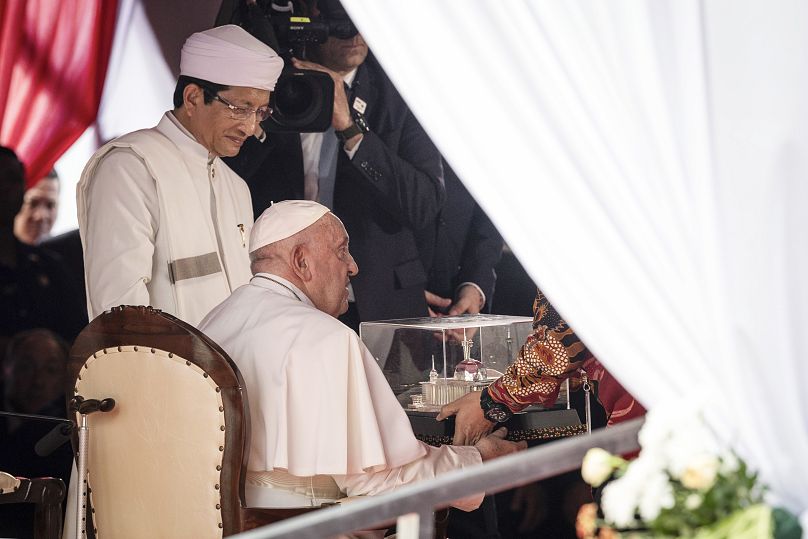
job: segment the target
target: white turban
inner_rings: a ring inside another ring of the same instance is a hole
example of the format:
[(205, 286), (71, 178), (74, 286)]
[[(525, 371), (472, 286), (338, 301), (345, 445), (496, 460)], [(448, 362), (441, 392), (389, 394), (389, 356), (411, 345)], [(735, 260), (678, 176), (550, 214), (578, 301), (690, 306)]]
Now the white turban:
[(313, 224), (330, 211), (327, 207), (313, 201), (303, 200), (290, 200), (274, 203), (261, 214), (252, 227), (249, 244), (249, 254), (262, 247), (290, 237)]
[(181, 51), (180, 74), (223, 85), (255, 88), (272, 91), (283, 67), (283, 61), (274, 50), (237, 25), (225, 25), (192, 34), (186, 41)]

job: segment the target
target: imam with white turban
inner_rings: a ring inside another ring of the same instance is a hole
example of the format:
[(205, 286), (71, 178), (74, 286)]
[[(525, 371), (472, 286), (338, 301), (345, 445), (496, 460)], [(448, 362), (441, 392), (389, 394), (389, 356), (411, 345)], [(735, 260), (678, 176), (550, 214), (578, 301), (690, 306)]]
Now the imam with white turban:
[[(247, 242), (253, 221), (250, 195), (246, 183), (218, 157), (211, 155), (176, 118), (172, 112), (167, 112), (156, 127), (127, 134), (106, 144), (93, 155), (84, 170), (77, 188), (77, 210), (84, 257), (89, 320), (117, 305), (151, 305), (195, 325), (216, 305), (250, 278)], [(188, 38), (181, 52), (181, 74), (228, 86), (244, 86), (271, 91), (284, 64), (272, 49), (239, 27), (228, 25), (193, 34)], [(64, 539), (75, 537), (75, 512), (66, 511)], [(76, 492), (74, 464), (68, 496), (68, 507), (74, 507)]]
[[(246, 493), (248, 507), (298, 507), (315, 506), (347, 496), (380, 494), (395, 487), (482, 462), (475, 447), (430, 447), (415, 438), (405, 412), (393, 394), (378, 364), (356, 333), (335, 318), (317, 309), (303, 291), (287, 280), (271, 273), (257, 273), (249, 283), (239, 288), (201, 322), (200, 329), (222, 347), (239, 367), (245, 382), (250, 405), (251, 432)], [(321, 219), (330, 210), (314, 201), (292, 201), (275, 203), (258, 218), (251, 234), (250, 251), (293, 236)], [(453, 503), (457, 507), (469, 511), (482, 503), (482, 493)]]
[[(171, 112), (167, 112), (156, 127), (131, 133), (110, 142), (97, 151), (86, 166), (77, 189), (78, 218), (84, 252), (88, 308), (90, 320), (111, 307), (123, 304), (152, 305), (195, 325), (216, 305), (250, 278), (247, 244), (253, 218), (248, 186), (220, 158), (212, 155), (184, 127)], [(238, 26), (228, 25), (197, 33), (189, 37), (182, 49), (181, 74), (228, 86), (240, 86), (272, 90), (284, 63), (273, 50)]]

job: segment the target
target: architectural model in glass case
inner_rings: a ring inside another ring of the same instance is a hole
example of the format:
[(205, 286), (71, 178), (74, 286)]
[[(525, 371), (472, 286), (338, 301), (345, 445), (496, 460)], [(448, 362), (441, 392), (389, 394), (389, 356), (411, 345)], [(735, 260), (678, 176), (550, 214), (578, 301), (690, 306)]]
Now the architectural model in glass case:
[[(498, 378), (515, 359), (521, 346), (532, 331), (532, 318), (515, 316), (478, 314), (470, 315), (416, 318), (361, 323), (360, 336), (376, 359), (403, 407), (414, 410), (433, 411), (471, 391), (479, 391)], [(568, 408), (568, 384), (564, 383), (555, 408)]]

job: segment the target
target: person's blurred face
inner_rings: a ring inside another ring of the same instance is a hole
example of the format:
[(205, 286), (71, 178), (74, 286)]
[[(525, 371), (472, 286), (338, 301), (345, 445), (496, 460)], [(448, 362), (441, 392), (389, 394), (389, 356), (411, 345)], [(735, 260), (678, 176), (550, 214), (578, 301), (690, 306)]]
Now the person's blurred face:
[(353, 37), (346, 39), (339, 39), (330, 35), (327, 41), (317, 47), (315, 60), (323, 66), (339, 73), (347, 73), (356, 68), (364, 62), (368, 53), (368, 47), (360, 33)]
[(44, 178), (25, 192), (22, 207), (14, 220), (14, 234), (21, 242), (31, 245), (35, 245), (39, 243), (49, 235), (57, 216), (58, 209), (59, 183), (57, 179), (51, 178)]
[(349, 239), (342, 222), (330, 213), (323, 218), (327, 221), (321, 225), (321, 229), (312, 244), (311, 254), (307, 260), (312, 279), (307, 285), (307, 291), (312, 301), (319, 310), (336, 317), (348, 310), (348, 292), (349, 278), (358, 273), (358, 268), (349, 251)]
[[(258, 122), (254, 113), (243, 120), (234, 119), (230, 110), (226, 104), (214, 98), (209, 104), (204, 104), (204, 91), (197, 86), (193, 85), (197, 90), (192, 96), (194, 102), (192, 107), (187, 107), (187, 111), (190, 125), (185, 125), (195, 137), (210, 153), (222, 157), (231, 157), (237, 155), (247, 137), (255, 134)], [(232, 105), (253, 110), (268, 106), (270, 93), (266, 90), (244, 87), (231, 87), (218, 93), (221, 98)]]
[(4, 156), (0, 156), (0, 226), (10, 229), (23, 203), (24, 189), (24, 179), (23, 174), (18, 163), (11, 158)]
[(48, 404), (62, 395), (64, 391), (67, 359), (62, 348), (51, 338), (38, 334), (28, 338), (17, 347), (16, 357), (5, 360), (14, 362), (5, 368), (5, 392), (8, 403), (12, 405), (15, 411), (23, 413), (35, 413), (41, 410)]

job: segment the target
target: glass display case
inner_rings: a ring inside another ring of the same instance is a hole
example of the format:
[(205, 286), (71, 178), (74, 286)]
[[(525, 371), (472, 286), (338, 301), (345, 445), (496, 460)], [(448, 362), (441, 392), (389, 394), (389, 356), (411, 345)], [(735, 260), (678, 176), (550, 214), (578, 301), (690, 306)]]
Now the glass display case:
[[(441, 406), (458, 398), (471, 391), (479, 391), (500, 376), (516, 358), (522, 345), (532, 330), (532, 319), (528, 317), (478, 314), (472, 315), (416, 318), (360, 323), (360, 336), (377, 361), (399, 401), (406, 409), (423, 412), (436, 412)], [(562, 387), (554, 409), (569, 409), (568, 381)]]

